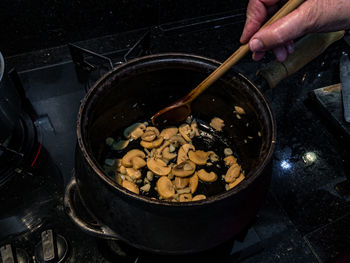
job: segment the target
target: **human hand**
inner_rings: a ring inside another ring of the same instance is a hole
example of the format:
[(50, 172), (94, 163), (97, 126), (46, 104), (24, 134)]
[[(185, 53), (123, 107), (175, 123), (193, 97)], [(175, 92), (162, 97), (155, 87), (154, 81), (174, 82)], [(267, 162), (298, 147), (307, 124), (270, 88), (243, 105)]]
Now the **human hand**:
[(315, 32), (330, 32), (350, 28), (350, 0), (307, 0), (295, 10), (286, 16), (260, 30), (259, 29), (268, 16), (278, 10), (278, 5), (282, 1), (278, 0), (250, 0), (248, 6), (246, 23), (240, 40), (242, 44), (249, 42), (250, 49), (253, 53), (253, 59), (257, 61), (263, 58), (267, 50), (272, 50), (278, 61), (284, 61), (288, 55), (294, 51), (293, 40), (308, 33)]

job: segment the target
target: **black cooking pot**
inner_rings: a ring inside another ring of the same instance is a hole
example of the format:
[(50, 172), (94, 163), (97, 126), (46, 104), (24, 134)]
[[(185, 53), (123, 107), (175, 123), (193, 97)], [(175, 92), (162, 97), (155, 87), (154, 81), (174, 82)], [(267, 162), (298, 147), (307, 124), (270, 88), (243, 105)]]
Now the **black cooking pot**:
[[(84, 230), (100, 237), (120, 239), (139, 249), (165, 254), (173, 254), (197, 252), (211, 248), (231, 238), (247, 227), (255, 216), (268, 190), (271, 174), (267, 169), (274, 149), (276, 132), (274, 119), (268, 104), (261, 92), (246, 78), (232, 70), (226, 74), (192, 104), (193, 116), (208, 123), (215, 115), (225, 120), (224, 134), (228, 136), (235, 148), (246, 173), (246, 180), (233, 189), (197, 202), (177, 203), (156, 200), (134, 194), (121, 187), (105, 174), (99, 163), (105, 144), (105, 139), (135, 122), (148, 119), (160, 109), (186, 94), (220, 65), (217, 61), (198, 56), (182, 54), (161, 54), (139, 58), (119, 66), (102, 77), (90, 90), (83, 101), (79, 111), (77, 127), (78, 144), (76, 150), (75, 177), (66, 189), (65, 203), (68, 213), (77, 224)], [(89, 214), (93, 216), (94, 222), (88, 221), (86, 216), (78, 211), (76, 202), (80, 202)], [(246, 113), (240, 120), (234, 112), (234, 105), (238, 105), (245, 109)]]
[(0, 144), (6, 144), (13, 131), (18, 123), (21, 111), (21, 100), (18, 93), (13, 84), (9, 79), (6, 73), (5, 69), (5, 65), (4, 58), (0, 52), (0, 128)]

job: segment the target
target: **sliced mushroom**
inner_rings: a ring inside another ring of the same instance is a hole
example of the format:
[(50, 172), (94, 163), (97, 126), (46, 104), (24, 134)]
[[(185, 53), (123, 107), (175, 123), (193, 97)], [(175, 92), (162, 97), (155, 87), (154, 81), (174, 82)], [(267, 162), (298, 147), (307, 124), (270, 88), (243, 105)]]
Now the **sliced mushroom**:
[(115, 175), (115, 179), (117, 183), (117, 184), (122, 185), (123, 180), (121, 176), (121, 174), (117, 173)]
[(133, 181), (134, 181), (141, 178), (141, 173), (140, 171), (133, 168), (126, 168), (126, 173), (129, 177), (133, 179)]
[(197, 123), (194, 119), (191, 124), (191, 128), (194, 133), (195, 136), (200, 136)]
[(191, 150), (195, 151), (195, 149), (194, 145), (190, 144), (185, 144), (181, 146), (178, 152), (177, 163), (178, 164), (179, 164), (189, 159), (188, 154), (189, 151)]
[(185, 121), (186, 123), (190, 124), (192, 122), (193, 116), (191, 115), (187, 117)]
[(189, 181), (189, 185), (192, 195), (197, 189), (199, 181), (198, 176), (196, 171), (193, 176), (190, 177)]
[(189, 137), (192, 130), (191, 129), (190, 125), (186, 124), (184, 124), (179, 127), (179, 131), (182, 136), (187, 142), (191, 142), (191, 138)]
[(138, 184), (141, 184), (142, 182), (142, 178), (141, 178), (139, 180), (138, 178), (135, 182)]
[(159, 130), (155, 127), (150, 126), (148, 127), (147, 127), (145, 131), (141, 137), (142, 140), (150, 142), (151, 141), (152, 141), (160, 135)]
[(177, 134), (178, 130), (178, 128), (176, 127), (168, 127), (170, 128), (163, 129), (160, 134), (159, 136), (164, 138), (166, 140), (170, 139), (173, 136)]
[[(157, 150), (155, 148), (151, 150), (149, 157), (154, 158), (156, 157)], [(144, 149), (146, 149), (145, 147)]]
[(203, 169), (202, 169), (198, 171), (197, 174), (200, 180), (204, 181), (205, 182), (213, 182), (217, 180), (217, 176), (216, 173), (212, 172), (209, 173), (207, 172)]
[(144, 192), (149, 192), (149, 191), (151, 187), (151, 185), (150, 184), (146, 184), (141, 187), (140, 188), (141, 191)]
[(237, 163), (237, 160), (234, 156), (230, 155), (224, 158), (225, 163), (227, 166), (231, 166)]
[(126, 173), (126, 167), (122, 165), (118, 167), (117, 166), (116, 172), (120, 173), (125, 175)]
[(184, 138), (180, 135), (173, 135), (173, 136), (169, 138), (169, 142), (176, 147), (180, 146), (178, 145), (183, 145), (187, 143)]
[(217, 162), (219, 159), (219, 157), (215, 152), (211, 151), (207, 153), (209, 153), (209, 158), (211, 161), (212, 162)]
[(188, 160), (187, 160), (173, 167), (172, 172), (175, 176), (184, 177), (190, 176), (191, 175), (195, 172), (196, 166), (192, 161)]
[(172, 172), (172, 171), (166, 176), (171, 180), (173, 180), (175, 176), (174, 175)]
[(192, 201), (192, 194), (190, 193), (187, 193), (179, 195), (179, 201), (182, 202), (188, 202)]
[(148, 169), (152, 171), (154, 173), (160, 176), (164, 176), (169, 174), (171, 170), (171, 167), (168, 167), (165, 162), (160, 159), (149, 158), (147, 161), (147, 165)]
[(225, 178), (225, 182), (230, 183), (234, 182), (239, 176), (241, 171), (241, 167), (237, 164), (235, 164), (231, 166), (226, 173)]
[(171, 154), (170, 149), (171, 148), (167, 147), (162, 151), (162, 157), (167, 160), (171, 160), (175, 158), (176, 158), (177, 154), (176, 153), (172, 153)]
[(125, 138), (129, 139), (130, 138), (134, 139), (135, 140), (141, 137), (143, 134), (146, 128), (145, 124), (141, 123), (136, 123), (132, 125), (125, 129), (123, 135), (124, 133)]
[(191, 193), (191, 191), (189, 187), (185, 187), (187, 188), (179, 189), (178, 188), (177, 193), (178, 195), (182, 194), (186, 194)]
[(178, 189), (182, 189), (186, 187), (189, 183), (190, 178), (189, 180), (189, 178), (175, 177), (174, 184), (177, 190)]
[(128, 145), (129, 144), (129, 140), (121, 140), (117, 142), (115, 142), (113, 143), (111, 147), (112, 147), (113, 150), (121, 150), (125, 149)]
[(170, 144), (169, 147), (169, 152), (172, 153), (176, 151), (176, 149), (174, 145), (172, 144)]
[(216, 117), (212, 119), (210, 123), (210, 126), (214, 128), (214, 129), (218, 131), (222, 131), (222, 130), (225, 125), (223, 120), (217, 117)]
[(156, 149), (156, 154), (157, 158), (161, 158), (162, 157), (162, 153), (164, 149), (170, 145), (170, 142), (168, 141), (164, 141), (163, 145)]
[(245, 111), (242, 107), (238, 106), (234, 106), (235, 111), (239, 114), (242, 115), (246, 114), (245, 113)]
[(175, 194), (175, 190), (174, 186), (171, 181), (171, 180), (166, 177), (167, 176), (163, 176), (159, 178), (156, 184), (158, 194), (163, 198), (168, 199), (172, 198)]
[(159, 131), (156, 127), (150, 126), (148, 126), (145, 131), (146, 132), (151, 131), (155, 133), (157, 137), (161, 134), (160, 133)]
[(169, 160), (167, 160), (163, 158), (158, 158), (160, 159), (165, 163), (166, 163), (167, 166), (169, 164)]
[(180, 150), (178, 151), (177, 160), (177, 164), (179, 164), (189, 159), (187, 154), (185, 154), (185, 152)]
[(139, 194), (139, 190), (138, 186), (135, 183), (125, 180), (122, 182), (122, 186), (128, 190), (136, 194)]
[(230, 183), (228, 189), (232, 189), (233, 188), (243, 181), (245, 178), (245, 177), (242, 172), (240, 175), (234, 182)]
[(192, 199), (192, 201), (197, 201), (206, 199), (206, 196), (202, 194), (201, 194), (194, 196)]
[(224, 155), (227, 156), (234, 154), (233, 153), (232, 149), (230, 148), (225, 148), (224, 151)]
[(133, 168), (137, 170), (146, 166), (146, 161), (142, 158), (137, 156), (133, 158), (132, 159), (131, 161)]
[(130, 182), (134, 183), (134, 181), (130, 176), (126, 175), (122, 175), (122, 179), (125, 180), (129, 181)]
[(147, 171), (146, 178), (150, 181), (152, 181), (154, 176), (153, 172), (149, 171)]
[(153, 131), (146, 131), (146, 133), (145, 131), (141, 137), (142, 140), (145, 141), (150, 142), (154, 140), (157, 136), (156, 135)]
[(198, 151), (189, 151), (188, 154), (189, 159), (193, 162), (198, 165), (205, 165), (207, 161), (210, 154), (210, 153), (200, 150), (196, 150)]
[(151, 149), (159, 147), (162, 143), (163, 142), (163, 138), (162, 137), (158, 137), (156, 140), (152, 141), (151, 142), (142, 140), (140, 143), (141, 146), (148, 149)]
[(122, 161), (122, 165), (124, 165), (126, 167), (131, 167), (133, 166), (131, 161), (134, 157), (138, 157), (145, 158), (146, 155), (145, 154), (143, 151), (136, 149), (132, 149), (123, 156)]

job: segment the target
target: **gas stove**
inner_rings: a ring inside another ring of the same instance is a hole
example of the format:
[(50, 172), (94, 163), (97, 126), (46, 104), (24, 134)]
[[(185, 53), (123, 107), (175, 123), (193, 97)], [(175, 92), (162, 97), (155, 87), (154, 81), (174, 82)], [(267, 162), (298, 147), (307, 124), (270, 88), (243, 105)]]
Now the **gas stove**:
[[(177, 52), (192, 53), (224, 61), (239, 45), (239, 36), (244, 24), (244, 10), (172, 23), (75, 43), (65, 46), (23, 54), (7, 58), (7, 64), (16, 67), (27, 98), (35, 114), (30, 114), (31, 120), (36, 129), (40, 151), (35, 151), (36, 166), (24, 170), (16, 192), (7, 193), (0, 185), (1, 195), (9, 194), (24, 200), (8, 208), (6, 198), (2, 199), (0, 217), (0, 241), (2, 262), (127, 262), (174, 261), (215, 260), (219, 262), (311, 262), (347, 262), (350, 245), (348, 229), (350, 218), (349, 196), (339, 194), (333, 187), (346, 179), (346, 163), (350, 162), (349, 153), (342, 140), (332, 131), (308, 102), (308, 92), (314, 89), (336, 83), (339, 75), (336, 67), (342, 51), (348, 51), (349, 47), (341, 41), (331, 46), (325, 53), (294, 75), (281, 82), (277, 88), (266, 91), (277, 120), (279, 136), (273, 162), (273, 177), (270, 192), (263, 207), (250, 227), (239, 236), (217, 248), (199, 254), (175, 257), (152, 255), (137, 250), (119, 241), (98, 239), (84, 233), (67, 217), (63, 204), (63, 192), (66, 185), (71, 179), (74, 167), (74, 154), (76, 139), (76, 117), (81, 100), (94, 82), (107, 71), (119, 64), (137, 56), (166, 52)], [(254, 80), (256, 71), (271, 60), (273, 56), (268, 56), (259, 64), (246, 57), (233, 68)], [(30, 186), (31, 194), (24, 191), (23, 185)], [(314, 157), (311, 161), (306, 158), (307, 154)], [(31, 185), (25, 180), (36, 182)]]

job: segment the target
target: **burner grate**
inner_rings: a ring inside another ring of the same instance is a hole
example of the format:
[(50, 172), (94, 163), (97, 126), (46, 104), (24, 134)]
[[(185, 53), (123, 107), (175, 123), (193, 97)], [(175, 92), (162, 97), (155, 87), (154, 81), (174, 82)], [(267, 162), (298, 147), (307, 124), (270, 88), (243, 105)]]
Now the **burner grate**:
[(73, 62), (74, 62), (77, 76), (80, 83), (84, 84), (86, 93), (98, 79), (110, 70), (111, 70), (116, 66), (126, 62), (133, 58), (145, 55), (150, 53), (151, 34), (149, 30), (136, 41), (134, 45), (125, 52), (122, 56), (118, 56), (117, 60), (113, 62), (109, 56), (99, 54), (90, 50), (83, 48), (73, 44), (68, 44), (69, 49)]

